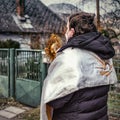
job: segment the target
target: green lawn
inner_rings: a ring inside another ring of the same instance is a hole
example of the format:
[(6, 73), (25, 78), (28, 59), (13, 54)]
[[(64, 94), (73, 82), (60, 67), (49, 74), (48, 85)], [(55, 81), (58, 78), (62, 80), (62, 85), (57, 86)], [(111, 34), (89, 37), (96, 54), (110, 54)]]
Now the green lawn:
[(110, 116), (120, 118), (120, 93), (119, 93), (114, 90), (115, 91), (112, 91), (109, 93), (108, 106)]

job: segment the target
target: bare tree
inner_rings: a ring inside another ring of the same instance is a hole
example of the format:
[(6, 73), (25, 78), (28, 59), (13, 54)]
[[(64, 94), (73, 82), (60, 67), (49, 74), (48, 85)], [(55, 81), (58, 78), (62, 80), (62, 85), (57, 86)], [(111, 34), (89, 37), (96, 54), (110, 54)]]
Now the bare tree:
[[(101, 7), (101, 11), (102, 9), (105, 13), (102, 17), (101, 15), (102, 22), (106, 28), (107, 29), (111, 29), (115, 31), (118, 37), (119, 34), (120, 36), (120, 1), (118, 0), (111, 0), (111, 2), (109, 3), (105, 3), (107, 2), (105, 1), (104, 0), (105, 4), (108, 4), (108, 6), (111, 6), (111, 10), (108, 12), (106, 7), (105, 9), (102, 5)], [(100, 1), (103, 2), (103, 0)]]

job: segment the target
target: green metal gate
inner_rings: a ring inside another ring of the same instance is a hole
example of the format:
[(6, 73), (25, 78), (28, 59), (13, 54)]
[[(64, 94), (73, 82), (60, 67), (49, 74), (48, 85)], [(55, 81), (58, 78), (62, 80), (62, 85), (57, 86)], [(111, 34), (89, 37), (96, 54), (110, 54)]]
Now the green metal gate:
[(10, 58), (9, 60), (10, 56), (10, 54), (8, 49), (0, 49), (0, 98), (5, 97), (9, 97), (10, 91), (9, 92), (10, 88), (10, 84), (9, 83), (10, 79), (9, 75), (10, 77), (9, 68)]
[(42, 61), (42, 51), (38, 50), (31, 50), (13, 49), (0, 49), (0, 98), (5, 97), (12, 97), (16, 99), (18, 101), (27, 105), (29, 105), (35, 107), (39, 105), (40, 103), (41, 93), (42, 89), (42, 85), (44, 78), (45, 78), (47, 69), (44, 67), (46, 66)]
[(13, 64), (15, 63), (15, 69), (14, 66), (12, 71), (15, 73), (15, 96), (16, 100), (28, 105), (36, 107), (37, 106), (40, 104), (41, 93), (42, 87), (42, 83), (45, 76), (45, 70), (44, 65), (42, 61), (42, 51), (32, 50), (15, 50), (17, 51), (13, 52), (15, 55), (15, 61), (13, 59)]

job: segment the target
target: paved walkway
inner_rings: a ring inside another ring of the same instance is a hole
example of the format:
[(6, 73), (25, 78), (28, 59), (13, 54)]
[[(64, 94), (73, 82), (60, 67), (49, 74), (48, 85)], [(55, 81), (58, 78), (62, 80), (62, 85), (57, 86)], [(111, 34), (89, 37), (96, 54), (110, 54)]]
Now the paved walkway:
[(0, 120), (13, 120), (11, 119), (17, 116), (17, 115), (22, 113), (26, 111), (27, 110), (32, 109), (28, 107), (18, 108), (20, 107), (11, 106), (2, 110), (0, 110)]

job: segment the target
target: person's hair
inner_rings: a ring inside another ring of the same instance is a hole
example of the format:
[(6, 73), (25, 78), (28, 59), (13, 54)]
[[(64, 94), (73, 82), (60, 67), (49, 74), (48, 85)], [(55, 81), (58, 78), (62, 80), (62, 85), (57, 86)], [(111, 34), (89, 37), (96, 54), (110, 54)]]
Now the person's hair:
[(97, 30), (96, 25), (95, 27), (94, 20), (95, 14), (88, 13), (84, 12), (80, 12), (75, 14), (74, 14), (69, 17), (69, 26), (70, 30), (72, 28), (74, 28), (75, 32), (74, 36), (79, 35), (90, 32), (96, 32)]

